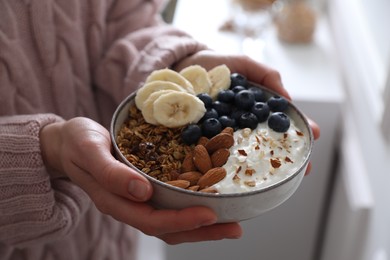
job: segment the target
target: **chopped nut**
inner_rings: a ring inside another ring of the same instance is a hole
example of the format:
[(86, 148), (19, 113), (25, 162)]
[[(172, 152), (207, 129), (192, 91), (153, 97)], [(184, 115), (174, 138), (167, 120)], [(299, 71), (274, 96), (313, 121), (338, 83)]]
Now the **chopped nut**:
[(271, 164), (274, 169), (275, 167), (275, 169), (280, 167), (281, 165), (281, 164), (280, 160), (276, 158), (276, 159), (271, 158), (270, 161)]
[(248, 168), (245, 170), (245, 175), (250, 176), (252, 176), (256, 171), (254, 169)]
[(245, 150), (241, 149), (240, 150), (239, 148), (238, 153), (243, 156), (247, 156), (247, 154)]
[(241, 179), (237, 174), (235, 174), (232, 179), (235, 183), (239, 183)]
[(243, 129), (242, 130), (242, 136), (245, 137), (249, 137), (252, 131), (250, 128), (245, 128)]
[(247, 186), (251, 187), (255, 187), (256, 186), (256, 182), (252, 180), (250, 181), (244, 181), (244, 184)]

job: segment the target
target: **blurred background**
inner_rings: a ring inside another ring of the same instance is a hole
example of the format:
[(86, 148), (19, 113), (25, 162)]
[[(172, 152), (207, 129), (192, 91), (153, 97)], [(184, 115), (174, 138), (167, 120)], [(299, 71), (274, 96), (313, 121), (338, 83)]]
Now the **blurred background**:
[(221, 53), (238, 53), (245, 54), (278, 70), (296, 105), (321, 126), (321, 137), (315, 144), (312, 158), (313, 168), (310, 175), (306, 177), (296, 193), (286, 202), (277, 208), (255, 219), (243, 222), (244, 235), (242, 239), (169, 246), (152, 237), (142, 236), (141, 242), (144, 247), (138, 258), (144, 260), (196, 260), (200, 259), (253, 260), (390, 260), (390, 67), (390, 35), (388, 28), (390, 21), (390, 0), (363, 1), (359, 0), (177, 0), (169, 2), (163, 14), (166, 21), (188, 32), (195, 38)]

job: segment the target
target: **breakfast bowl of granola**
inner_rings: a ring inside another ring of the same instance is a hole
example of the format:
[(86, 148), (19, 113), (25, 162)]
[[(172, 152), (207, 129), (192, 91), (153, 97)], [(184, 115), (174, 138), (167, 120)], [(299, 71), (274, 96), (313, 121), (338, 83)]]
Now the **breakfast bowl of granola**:
[(216, 213), (219, 223), (242, 221), (256, 217), (280, 205), (293, 195), (300, 185), (308, 165), (313, 145), (313, 134), (303, 113), (291, 102), (258, 84), (248, 81), (244, 75), (233, 73), (224, 65), (220, 65), (208, 71), (198, 65), (193, 65), (178, 72), (168, 69), (157, 70), (149, 75), (141, 87), (134, 93), (125, 98), (115, 111), (111, 123), (110, 132), (115, 155), (119, 160), (147, 178), (153, 186), (153, 194), (150, 202), (155, 208), (170, 209), (181, 209), (193, 206), (205, 206), (210, 208)]

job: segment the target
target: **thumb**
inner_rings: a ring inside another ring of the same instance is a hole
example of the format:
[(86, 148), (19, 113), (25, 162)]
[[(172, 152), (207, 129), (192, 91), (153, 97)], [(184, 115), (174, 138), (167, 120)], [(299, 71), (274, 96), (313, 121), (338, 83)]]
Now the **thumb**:
[(101, 164), (103, 168), (99, 171), (95, 171), (94, 177), (105, 189), (124, 197), (131, 199), (135, 201), (146, 201), (151, 197), (152, 193), (152, 187), (149, 181), (143, 176), (137, 172), (133, 169), (118, 161), (110, 154), (112, 156), (110, 158), (106, 157), (106, 161)]

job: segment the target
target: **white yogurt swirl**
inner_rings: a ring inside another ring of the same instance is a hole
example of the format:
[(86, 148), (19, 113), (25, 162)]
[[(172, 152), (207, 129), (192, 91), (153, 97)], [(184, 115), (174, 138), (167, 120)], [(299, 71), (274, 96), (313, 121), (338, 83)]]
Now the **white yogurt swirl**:
[(227, 170), (227, 175), (224, 179), (213, 186), (220, 193), (237, 193), (257, 190), (276, 183), (297, 171), (307, 156), (308, 138), (297, 128), (292, 120), (289, 130), (285, 133), (279, 133), (274, 131), (269, 128), (266, 122), (258, 125), (256, 129), (252, 130), (248, 128), (239, 130), (234, 133), (235, 144), (230, 148), (230, 157), (223, 167)]

